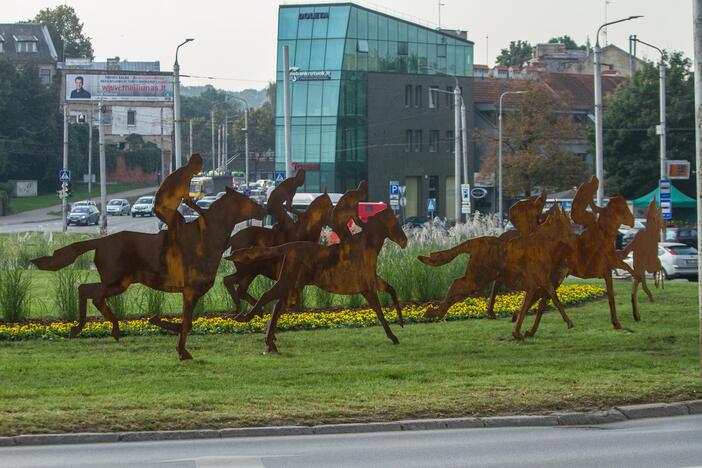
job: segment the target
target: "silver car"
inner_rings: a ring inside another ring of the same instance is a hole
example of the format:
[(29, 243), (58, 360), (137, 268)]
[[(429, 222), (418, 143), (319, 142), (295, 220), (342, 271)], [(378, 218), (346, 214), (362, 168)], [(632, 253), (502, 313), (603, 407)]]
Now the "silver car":
[[(662, 242), (658, 244), (658, 256), (661, 262), (663, 279), (685, 278), (689, 280), (696, 280), (698, 277), (698, 253), (696, 249), (685, 244), (674, 242)], [(624, 261), (633, 268), (633, 252), (631, 252)], [(617, 269), (615, 273), (619, 276), (627, 276), (623, 270)]]
[(117, 215), (121, 216), (130, 214), (130, 205), (127, 199), (113, 199), (108, 202), (106, 211), (107, 215)]

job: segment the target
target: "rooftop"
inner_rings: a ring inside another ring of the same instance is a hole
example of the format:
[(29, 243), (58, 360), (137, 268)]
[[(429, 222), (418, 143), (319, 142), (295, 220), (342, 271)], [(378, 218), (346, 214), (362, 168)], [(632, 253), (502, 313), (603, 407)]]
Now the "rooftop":
[[(42, 64), (55, 63), (59, 60), (57, 53), (47, 28), (44, 24), (34, 23), (14, 23), (10, 24), (0, 24), (0, 42), (4, 43), (0, 57), (5, 57), (10, 61), (16, 63), (29, 63)], [(26, 42), (36, 43), (37, 48), (36, 52), (18, 52), (16, 44)]]

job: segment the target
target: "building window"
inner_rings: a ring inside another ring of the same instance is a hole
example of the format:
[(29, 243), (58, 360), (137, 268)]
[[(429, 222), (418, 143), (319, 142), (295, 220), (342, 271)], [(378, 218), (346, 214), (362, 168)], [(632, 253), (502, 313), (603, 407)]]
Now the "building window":
[(437, 194), (438, 190), (438, 176), (429, 176), (428, 198), (433, 198), (438, 200)]
[(127, 125), (130, 126), (136, 126), (136, 111), (134, 110), (128, 110), (127, 113)]
[(415, 130), (414, 137), (414, 151), (417, 152), (422, 152), (423, 140), (422, 130)]
[(407, 107), (411, 107), (412, 105), (412, 91), (413, 93), (412, 85), (406, 85), (405, 90), (405, 106)]
[(447, 48), (446, 44), (438, 44), (437, 47), (437, 57), (441, 57), (445, 58), (447, 55)]
[(406, 56), (408, 55), (408, 43), (405, 41), (400, 41), (398, 42), (397, 51), (397, 55)]
[(37, 43), (34, 41), (17, 41), (16, 44), (16, 52), (21, 53), (33, 53), (38, 51), (37, 47)]
[(40, 82), (41, 80), (42, 86), (43, 85), (47, 86), (51, 84), (51, 71), (52, 70), (43, 68), (39, 70)]
[(446, 140), (447, 144), (446, 151), (448, 153), (453, 153), (454, 149), (454, 134), (452, 130), (447, 130), (446, 133)]
[(361, 53), (367, 53), (369, 52), (369, 48), (368, 41), (365, 39), (358, 39), (357, 44), (357, 51)]
[(415, 101), (414, 103), (415, 107), (422, 107), (422, 87), (421, 85), (415, 87)]
[(431, 130), (429, 136), (429, 152), (435, 152), (439, 151), (439, 130)]
[(440, 94), (438, 91), (439, 87), (437, 86), (431, 86), (430, 88), (430, 92), (429, 107), (432, 108), (439, 108), (440, 106)]
[(409, 152), (412, 150), (413, 136), (413, 131), (411, 130), (406, 130), (405, 152)]

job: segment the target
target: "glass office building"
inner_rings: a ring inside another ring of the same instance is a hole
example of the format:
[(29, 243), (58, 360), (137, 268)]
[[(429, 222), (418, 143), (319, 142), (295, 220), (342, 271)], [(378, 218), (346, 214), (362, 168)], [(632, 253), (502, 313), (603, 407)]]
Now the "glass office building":
[(357, 185), (359, 180), (373, 178), (369, 173), (368, 160), (373, 154), (368, 149), (381, 142), (369, 141), (369, 126), (374, 119), (369, 114), (369, 93), (373, 96), (373, 75), (378, 73), (402, 76), (425, 75), (471, 77), (473, 70), (473, 43), (458, 35), (432, 29), (348, 3), (338, 4), (284, 5), (279, 8), (276, 95), (276, 170), (284, 171), (284, 142), (283, 47), (288, 45), (291, 84), (292, 156), (293, 165), (307, 169), (305, 192), (321, 191), (326, 185), (329, 191), (342, 192)]

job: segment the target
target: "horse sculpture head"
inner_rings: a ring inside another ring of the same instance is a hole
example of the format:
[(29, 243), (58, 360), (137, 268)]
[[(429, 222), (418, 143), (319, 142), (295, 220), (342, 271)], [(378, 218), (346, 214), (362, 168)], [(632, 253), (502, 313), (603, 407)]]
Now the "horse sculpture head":
[(255, 219), (262, 220), (266, 213), (265, 208), (246, 196), (229, 187), (226, 187), (224, 196), (213, 202), (209, 209), (205, 211), (205, 217), (225, 221), (233, 221), (235, 224), (250, 219)]
[(325, 192), (313, 200), (305, 211), (300, 215), (300, 219), (298, 223), (301, 229), (307, 231), (311, 229), (319, 230), (323, 225), (331, 225), (332, 220), (333, 204), (328, 194)]
[(376, 234), (381, 232), (389, 239), (397, 244), (404, 249), (407, 245), (408, 241), (406, 235), (392, 209), (386, 207), (386, 209), (369, 218), (368, 222), (364, 228), (364, 231), (368, 230)]
[(610, 197), (608, 204), (603, 208), (599, 220), (600, 226), (609, 232), (615, 232), (622, 224), (634, 227), (634, 217), (623, 196), (617, 194), (617, 195)]

